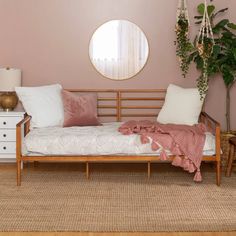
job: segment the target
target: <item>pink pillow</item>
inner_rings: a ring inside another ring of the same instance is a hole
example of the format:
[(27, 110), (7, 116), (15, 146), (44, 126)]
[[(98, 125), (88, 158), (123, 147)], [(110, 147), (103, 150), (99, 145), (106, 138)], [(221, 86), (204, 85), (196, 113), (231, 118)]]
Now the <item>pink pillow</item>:
[(63, 126), (65, 127), (78, 126), (93, 126), (100, 125), (97, 114), (97, 95), (95, 94), (91, 94), (77, 95), (67, 91), (63, 90), (62, 91), (62, 96), (64, 108), (64, 122)]

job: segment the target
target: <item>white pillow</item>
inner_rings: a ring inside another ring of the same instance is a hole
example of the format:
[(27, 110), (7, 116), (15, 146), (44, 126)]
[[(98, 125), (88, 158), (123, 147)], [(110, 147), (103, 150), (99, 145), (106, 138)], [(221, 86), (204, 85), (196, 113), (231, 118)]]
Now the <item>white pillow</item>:
[(168, 87), (164, 104), (157, 118), (157, 121), (164, 124), (170, 123), (174, 124), (178, 124), (193, 125), (198, 123), (199, 116), (202, 108), (203, 102), (203, 98), (201, 101), (200, 97), (199, 92), (197, 88), (182, 88), (178, 86), (171, 84)]
[(19, 98), (22, 103), (24, 108), (28, 115), (32, 116), (31, 124), (31, 128), (38, 128), (54, 126), (62, 126), (64, 119), (64, 115), (63, 104), (61, 94), (62, 87), (59, 83), (54, 85), (52, 85), (37, 87), (16, 87), (15, 90)]

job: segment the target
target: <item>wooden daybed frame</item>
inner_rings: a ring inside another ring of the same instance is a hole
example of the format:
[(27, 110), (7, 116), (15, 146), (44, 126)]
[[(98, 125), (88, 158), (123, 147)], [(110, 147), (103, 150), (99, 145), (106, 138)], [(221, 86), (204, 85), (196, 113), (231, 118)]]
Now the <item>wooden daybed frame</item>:
[[(113, 121), (122, 121), (125, 119), (144, 119), (148, 117), (151, 118), (156, 119), (158, 112), (161, 108), (165, 99), (166, 89), (67, 89), (68, 91), (78, 93), (87, 93), (94, 92), (98, 94), (98, 116), (106, 120), (106, 117), (113, 118)], [(117, 155), (113, 156), (109, 155), (101, 156), (26, 156), (22, 155), (22, 138), (29, 132), (30, 116), (26, 115), (24, 119), (17, 124), (16, 131), (16, 137), (17, 177), (17, 186), (21, 186), (21, 167), (23, 162), (50, 162), (54, 161), (61, 162), (81, 162), (86, 163), (86, 175), (89, 179), (89, 163), (96, 162), (143, 162), (147, 163), (148, 178), (150, 178), (151, 172), (151, 163), (154, 162), (160, 161), (159, 156), (136, 156), (119, 156)], [(212, 118), (207, 113), (202, 112), (200, 116), (200, 121), (206, 124), (209, 129), (211, 129), (216, 138), (216, 154), (213, 156), (203, 156), (202, 161), (212, 162), (216, 164), (216, 183), (219, 187), (221, 178), (221, 166), (220, 161), (221, 157), (220, 140), (220, 124)], [(169, 158), (172, 160), (173, 156)]]

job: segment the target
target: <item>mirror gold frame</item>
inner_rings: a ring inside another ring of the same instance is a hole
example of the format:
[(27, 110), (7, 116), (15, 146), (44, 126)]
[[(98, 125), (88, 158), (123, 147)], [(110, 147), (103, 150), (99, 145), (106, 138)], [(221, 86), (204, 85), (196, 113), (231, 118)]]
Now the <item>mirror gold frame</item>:
[(90, 60), (97, 71), (102, 75), (107, 78), (118, 81), (123, 80), (129, 79), (133, 77), (139, 73), (145, 66), (148, 60), (149, 54), (149, 46), (148, 41), (143, 31), (135, 24), (129, 21), (125, 20), (111, 20), (101, 25), (94, 33), (90, 41), (89, 48), (89, 54)]

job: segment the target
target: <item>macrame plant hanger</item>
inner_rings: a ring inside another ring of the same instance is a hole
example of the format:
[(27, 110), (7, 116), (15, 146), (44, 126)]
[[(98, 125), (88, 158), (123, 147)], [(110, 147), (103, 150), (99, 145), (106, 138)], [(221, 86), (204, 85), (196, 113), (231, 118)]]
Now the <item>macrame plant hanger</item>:
[(184, 18), (188, 21), (188, 25), (190, 25), (189, 16), (187, 8), (187, 5), (186, 0), (179, 0), (177, 11), (177, 15), (176, 17), (177, 23), (179, 22), (180, 18)]
[(199, 79), (198, 84), (199, 91), (202, 98), (204, 97), (208, 90), (208, 60), (210, 57), (212, 53), (214, 44), (215, 44), (212, 28), (208, 12), (207, 0), (205, 0), (203, 17), (201, 25), (197, 39), (197, 47), (199, 54), (203, 60), (203, 73), (201, 78)]
[(188, 36), (189, 32), (189, 28), (190, 24), (186, 0), (179, 0), (178, 5), (176, 16), (176, 21), (177, 21), (175, 30), (177, 39), (176, 40), (176, 54), (179, 59), (181, 69), (183, 77), (185, 77), (188, 71), (189, 67), (188, 58), (189, 48), (191, 44)]

